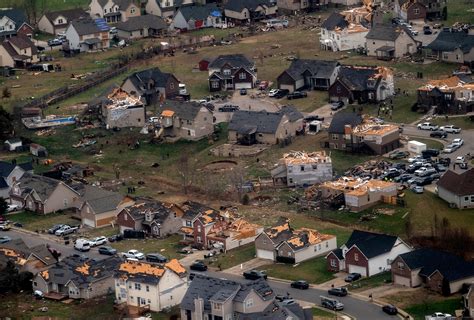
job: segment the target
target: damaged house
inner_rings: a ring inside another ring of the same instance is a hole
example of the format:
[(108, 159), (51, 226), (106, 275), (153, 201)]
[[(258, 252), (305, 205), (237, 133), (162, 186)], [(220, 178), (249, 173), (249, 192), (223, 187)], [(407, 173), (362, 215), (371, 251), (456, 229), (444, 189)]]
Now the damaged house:
[(114, 88), (101, 103), (102, 108), (101, 111), (103, 122), (107, 128), (141, 127), (145, 126), (145, 108), (140, 98), (132, 95), (120, 88)]
[(293, 263), (297, 263), (326, 254), (337, 247), (337, 241), (334, 235), (323, 234), (316, 230), (307, 228), (295, 229), (290, 226), (290, 221), (284, 218), (278, 225), (268, 228), (257, 237), (255, 241), (256, 254), (257, 258), (271, 260), (276, 262)]
[(277, 144), (286, 142), (290, 142), (293, 137), (303, 132), (303, 115), (293, 107), (288, 106), (282, 108), (279, 112), (253, 111), (245, 111), (241, 110), (234, 112), (228, 127), (228, 141), (231, 143), (236, 143), (244, 145), (263, 144)]
[(458, 63), (470, 65), (474, 62), (474, 29), (470, 28), (467, 33), (463, 31), (457, 31), (453, 30), (449, 31), (440, 31), (436, 39), (427, 45), (425, 49), (426, 57), (441, 61), (452, 63)]
[(320, 42), (322, 49), (333, 51), (340, 51), (351, 50), (359, 48), (364, 48), (366, 43), (366, 38), (365, 38), (369, 31), (367, 26), (368, 22), (365, 22), (365, 25), (357, 22), (348, 20), (346, 16), (341, 13), (332, 13), (323, 23), (321, 27)]
[(307, 186), (326, 181), (331, 180), (333, 176), (332, 163), (330, 156), (326, 155), (325, 151), (307, 153), (303, 151), (294, 151), (283, 155), (278, 164), (271, 172), (272, 177), (274, 184), (282, 184), (290, 187), (299, 186)]
[(32, 163), (28, 163), (18, 164), (4, 161), (0, 161), (0, 198), (7, 199), (11, 196), (10, 195), (11, 187), (26, 173), (32, 174), (33, 170)]
[(392, 182), (374, 179), (368, 180), (364, 180), (360, 178), (346, 177), (342, 177), (338, 180), (325, 182), (320, 186), (321, 196), (324, 199), (337, 197), (343, 193), (345, 205), (351, 212), (359, 212), (369, 208), (381, 202), (387, 202), (397, 195), (397, 184)]
[(251, 60), (242, 54), (232, 54), (228, 55), (220, 55), (208, 64), (209, 79), (208, 77), (209, 85), (210, 92), (219, 91), (246, 89), (250, 89), (254, 88), (257, 80), (257, 71), (255, 62)]
[(355, 113), (344, 113), (340, 112), (335, 114), (328, 129), (328, 142), (326, 142), (326, 146), (332, 149), (348, 151), (349, 152), (361, 152), (371, 154), (376, 154), (381, 155), (396, 149), (400, 146), (400, 134), (398, 126), (391, 124), (380, 124), (376, 122), (371, 118), (367, 117), (363, 117)]
[(223, 221), (219, 221), (212, 226), (206, 236), (207, 242), (207, 247), (214, 247), (221, 248), (226, 251), (254, 242), (257, 236), (263, 231), (263, 227), (256, 224), (253, 224), (241, 218), (235, 218), (229, 217)]
[(207, 206), (197, 202), (191, 201), (187, 201), (182, 204), (179, 207), (182, 213), (182, 225), (179, 232), (183, 235), (183, 241), (197, 243), (194, 230), (194, 224), (199, 217), (204, 216), (209, 216), (212, 220), (221, 215), (219, 211)]
[(17, 238), (6, 243), (0, 244), (0, 267), (2, 268), (6, 265), (8, 261), (12, 261), (18, 268), (20, 272), (26, 271), (35, 274), (44, 270), (57, 262), (57, 256), (54, 255), (55, 249), (49, 247), (49, 245), (44, 244), (40, 244), (33, 246), (27, 246), (23, 239)]

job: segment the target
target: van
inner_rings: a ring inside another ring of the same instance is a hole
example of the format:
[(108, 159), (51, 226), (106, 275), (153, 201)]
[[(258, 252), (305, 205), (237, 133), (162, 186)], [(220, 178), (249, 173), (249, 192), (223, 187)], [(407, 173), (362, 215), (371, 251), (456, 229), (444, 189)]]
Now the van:
[(74, 244), (74, 248), (79, 251), (83, 252), (91, 250), (90, 249), (90, 242), (86, 239), (77, 239)]

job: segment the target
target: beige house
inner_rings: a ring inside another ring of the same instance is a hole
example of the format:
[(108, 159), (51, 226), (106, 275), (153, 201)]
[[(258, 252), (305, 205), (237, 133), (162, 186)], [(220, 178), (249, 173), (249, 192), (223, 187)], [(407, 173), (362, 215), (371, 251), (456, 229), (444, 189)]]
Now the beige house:
[(411, 34), (407, 30), (400, 26), (384, 25), (374, 25), (366, 36), (366, 41), (367, 55), (376, 57), (383, 60), (390, 60), (394, 58), (400, 58), (406, 55), (410, 55), (416, 53), (421, 42), (415, 40)]
[(114, 23), (127, 21), (129, 18), (139, 16), (141, 15), (139, 1), (131, 0), (91, 0), (89, 7), (90, 16), (93, 18), (103, 18), (109, 23)]
[(145, 10), (147, 14), (152, 15), (158, 16), (164, 18), (173, 18), (176, 12), (176, 8), (185, 5), (190, 5), (194, 3), (200, 1), (188, 0), (179, 1), (177, 0), (148, 0), (146, 4)]
[(159, 312), (166, 308), (172, 307), (180, 304), (188, 286), (186, 269), (175, 259), (165, 264), (156, 264), (129, 260), (121, 262), (114, 277), (115, 281), (115, 297), (119, 304), (123, 303), (130, 306), (135, 306), (155, 312)]
[(0, 67), (20, 67), (24, 68), (30, 64), (35, 63), (39, 61), (38, 56), (38, 51), (36, 47), (32, 41), (26, 36), (18, 35), (6, 39), (0, 43)]
[(79, 8), (65, 10), (48, 12), (43, 15), (40, 19), (37, 26), (39, 30), (46, 33), (55, 35), (61, 32), (65, 32), (67, 27), (70, 22), (76, 19), (88, 17), (88, 14), (84, 10)]
[(65, 36), (68, 44), (68, 49), (83, 52), (105, 49), (110, 48), (110, 38), (109, 29), (101, 27), (99, 21), (88, 19), (78, 19), (72, 21), (68, 26), (65, 32)]
[(142, 127), (145, 126), (145, 108), (141, 98), (130, 94), (120, 88), (114, 88), (102, 103), (102, 118), (106, 128)]
[(474, 61), (474, 29), (469, 29), (468, 33), (462, 31), (458, 32), (454, 31), (440, 31), (436, 39), (426, 46), (426, 56), (429, 58), (433, 58), (445, 62), (465, 64), (468, 65)]
[(153, 15), (143, 15), (145, 16), (130, 17), (127, 21), (118, 23), (116, 26), (117, 30), (117, 34), (120, 39), (139, 39), (149, 37), (157, 36), (161, 35), (166, 32), (168, 26), (163, 18)]
[(289, 220), (283, 220), (277, 225), (267, 229), (258, 236), (255, 241), (256, 254), (257, 258), (266, 259), (277, 262), (290, 263), (294, 264), (320, 256), (325, 255), (332, 250), (337, 249), (337, 241), (336, 236), (321, 233), (316, 230), (307, 228), (293, 229), (290, 225)]
[(467, 316), (474, 317), (474, 284), (471, 284), (471, 285), (468, 292), (463, 297), (463, 303), (465, 311), (467, 312)]
[(224, 11), (226, 18), (239, 22), (247, 22), (252, 21), (259, 20), (271, 17), (276, 16), (278, 9), (277, 4), (268, 0), (256, 0), (252, 1), (234, 0), (228, 0), (224, 6)]

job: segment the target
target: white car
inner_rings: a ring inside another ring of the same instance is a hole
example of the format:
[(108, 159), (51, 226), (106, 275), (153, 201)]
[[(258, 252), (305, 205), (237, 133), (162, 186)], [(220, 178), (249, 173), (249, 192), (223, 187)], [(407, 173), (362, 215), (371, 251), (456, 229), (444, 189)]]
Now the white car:
[(461, 128), (457, 127), (453, 125), (446, 125), (448, 126), (443, 126), (438, 129), (440, 130), (448, 133), (452, 133), (459, 134), (461, 132)]
[(17, 211), (21, 209), (21, 206), (17, 204), (9, 204), (7, 207), (7, 212), (12, 212)]
[(432, 124), (428, 122), (424, 122), (417, 125), (417, 128), (420, 130), (428, 130), (435, 131), (439, 129), (439, 126), (434, 124)]
[(107, 242), (107, 238), (103, 236), (98, 237), (94, 238), (89, 241), (90, 242), (90, 246), (93, 247), (106, 244)]
[(424, 318), (431, 320), (450, 320), (452, 316), (449, 314), (447, 314), (439, 312), (436, 312), (429, 316), (427, 316)]
[(423, 186), (419, 186), (415, 185), (410, 188), (414, 193), (418, 194), (422, 194), (424, 192), (424, 188)]
[(124, 258), (127, 259), (132, 259), (143, 260), (145, 257), (145, 255), (137, 250), (133, 249), (127, 252), (119, 254)]
[(158, 123), (159, 121), (159, 117), (150, 117), (148, 120), (149, 123)]
[(456, 157), (455, 163), (457, 164), (461, 164), (466, 162), (466, 160), (464, 156), (460, 156)]
[(271, 89), (269, 92), (268, 96), (271, 97), (273, 97), (278, 93), (279, 89)]
[(416, 156), (409, 158), (408, 159), (408, 163), (412, 163), (417, 162), (423, 160), (423, 157), (420, 155), (416, 155)]
[(442, 153), (451, 153), (458, 149), (461, 146), (457, 144), (452, 144), (454, 143), (447, 145), (442, 151)]
[(460, 138), (457, 138), (452, 140), (452, 144), (456, 144), (460, 146), (462, 146), (464, 144), (464, 140)]

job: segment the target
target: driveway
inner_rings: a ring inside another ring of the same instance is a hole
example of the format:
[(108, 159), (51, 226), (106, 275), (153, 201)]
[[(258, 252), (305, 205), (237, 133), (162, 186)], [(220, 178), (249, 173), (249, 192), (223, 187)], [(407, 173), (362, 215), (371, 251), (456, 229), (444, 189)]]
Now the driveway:
[(263, 259), (255, 258), (241, 264), (222, 271), (224, 273), (232, 274), (241, 276), (243, 272), (251, 270), (256, 269), (264, 265), (268, 265), (269, 261)]

